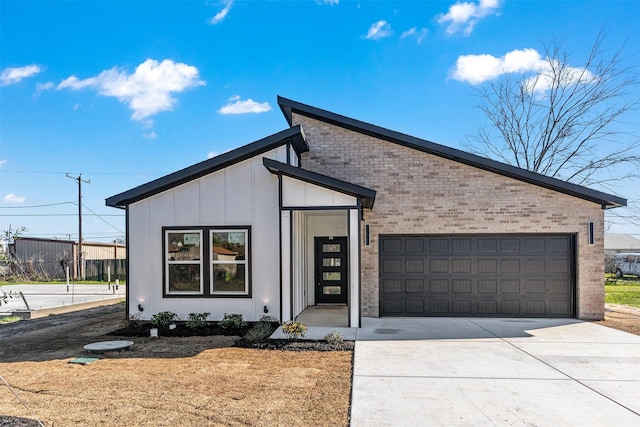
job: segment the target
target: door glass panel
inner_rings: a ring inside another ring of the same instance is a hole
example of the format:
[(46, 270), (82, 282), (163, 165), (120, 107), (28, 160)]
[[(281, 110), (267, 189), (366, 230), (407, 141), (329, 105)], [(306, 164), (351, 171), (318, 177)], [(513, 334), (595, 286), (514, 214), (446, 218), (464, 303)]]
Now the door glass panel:
[(341, 280), (341, 272), (323, 272), (323, 280), (330, 281), (337, 281)]
[(326, 253), (339, 253), (340, 251), (340, 244), (323, 244), (322, 247), (322, 251)]
[(340, 267), (341, 265), (341, 259), (339, 258), (323, 258), (323, 266)]
[(341, 293), (341, 287), (339, 286), (323, 286), (323, 294), (328, 295), (340, 295)]

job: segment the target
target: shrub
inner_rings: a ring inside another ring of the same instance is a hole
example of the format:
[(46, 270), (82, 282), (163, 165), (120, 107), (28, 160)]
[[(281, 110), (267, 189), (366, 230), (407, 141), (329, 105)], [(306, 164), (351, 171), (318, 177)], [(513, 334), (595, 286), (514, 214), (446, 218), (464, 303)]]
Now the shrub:
[(324, 339), (330, 344), (334, 346), (340, 345), (344, 342), (344, 338), (340, 333), (336, 331), (333, 331), (325, 335)]
[(274, 316), (268, 315), (262, 315), (259, 320), (259, 322), (272, 323), (278, 323), (278, 319)]
[(128, 318), (123, 319), (122, 324), (123, 327), (127, 329), (135, 329), (141, 326), (143, 322), (141, 318), (141, 314), (137, 313), (130, 313)]
[(296, 321), (286, 321), (282, 326), (283, 333), (290, 339), (296, 339), (300, 338), (304, 336), (307, 330), (307, 326), (300, 322)]
[(165, 311), (153, 315), (151, 318), (151, 323), (155, 326), (162, 329), (167, 329), (170, 324), (175, 322), (179, 320), (179, 317), (174, 313), (169, 311)]
[(245, 335), (244, 338), (248, 343), (259, 343), (265, 341), (273, 333), (275, 329), (271, 322), (266, 322), (260, 321), (253, 326)]
[(203, 328), (208, 326), (207, 317), (211, 314), (207, 312), (202, 313), (189, 313), (187, 319), (186, 326), (191, 329)]
[(222, 320), (218, 322), (218, 326), (223, 329), (229, 329), (234, 328), (239, 329), (247, 326), (247, 322), (243, 320), (242, 314), (226, 314), (226, 312)]

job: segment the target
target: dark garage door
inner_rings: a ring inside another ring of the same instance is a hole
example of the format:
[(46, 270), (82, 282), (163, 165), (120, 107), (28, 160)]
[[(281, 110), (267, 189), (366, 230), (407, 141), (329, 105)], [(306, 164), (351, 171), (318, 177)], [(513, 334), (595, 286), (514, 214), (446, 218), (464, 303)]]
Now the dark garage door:
[(513, 317), (574, 317), (574, 237), (570, 235), (384, 235), (380, 235), (380, 316), (480, 316)]

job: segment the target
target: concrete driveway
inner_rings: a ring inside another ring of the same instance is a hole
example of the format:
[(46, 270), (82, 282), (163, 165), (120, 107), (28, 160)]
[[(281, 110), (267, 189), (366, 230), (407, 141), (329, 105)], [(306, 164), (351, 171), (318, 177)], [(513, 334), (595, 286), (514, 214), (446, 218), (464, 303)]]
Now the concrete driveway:
[(591, 323), (567, 319), (402, 318), (363, 318), (363, 327), (358, 330), (355, 350), (351, 421), (351, 426), (483, 426), (487, 425), (532, 426), (640, 426), (640, 337)]

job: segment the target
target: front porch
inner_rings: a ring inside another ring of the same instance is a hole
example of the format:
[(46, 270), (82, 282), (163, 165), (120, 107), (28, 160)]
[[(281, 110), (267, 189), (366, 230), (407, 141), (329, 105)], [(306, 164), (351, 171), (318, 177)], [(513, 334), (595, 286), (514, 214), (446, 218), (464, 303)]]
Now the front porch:
[[(345, 305), (320, 305), (318, 306), (309, 306), (298, 315), (295, 320), (304, 323), (308, 328), (306, 333), (304, 339), (309, 340), (323, 340), (328, 333), (337, 332), (341, 334), (346, 341), (354, 341), (356, 337), (357, 328), (348, 326), (349, 320), (349, 307)], [(287, 339), (280, 326), (270, 338), (275, 339)]]
[[(361, 221), (364, 209), (372, 209), (376, 194), (373, 190), (287, 164), (264, 158), (263, 162), (269, 171), (278, 176), (280, 213), (281, 321), (299, 320), (305, 309), (326, 304), (342, 305), (346, 311), (346, 327), (360, 327), (360, 267)], [(332, 318), (328, 311), (317, 311), (311, 309), (304, 316), (320, 319)]]

